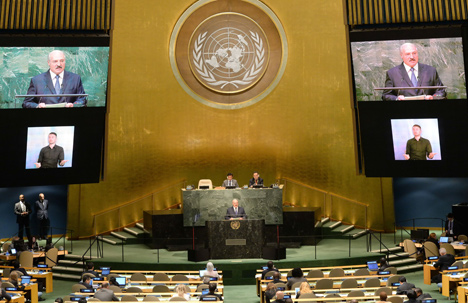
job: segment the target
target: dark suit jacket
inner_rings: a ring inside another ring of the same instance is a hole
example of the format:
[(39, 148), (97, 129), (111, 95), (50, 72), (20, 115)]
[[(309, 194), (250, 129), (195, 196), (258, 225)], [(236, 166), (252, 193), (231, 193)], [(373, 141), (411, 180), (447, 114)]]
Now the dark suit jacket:
[[(23, 108), (36, 108), (39, 103), (51, 104), (66, 103), (72, 103), (82, 105), (86, 105), (87, 102), (86, 97), (59, 97), (61, 98), (53, 97), (26, 97), (23, 102)], [(27, 93), (28, 95), (43, 94), (55, 94), (55, 89), (49, 71), (36, 76), (31, 79), (30, 85)], [(64, 71), (64, 74), (62, 83), (61, 94), (85, 94), (85, 93), (80, 76), (71, 72)]]
[[(251, 186), (255, 185), (255, 179), (253, 178), (251, 178), (249, 182), (249, 186)], [(259, 177), (257, 182), (259, 186), (260, 185), (263, 185), (263, 179)]]
[(448, 219), (445, 223), (445, 231), (447, 232), (446, 236), (450, 237), (457, 236), (460, 234), (460, 227), (459, 223), (455, 220), (453, 220), (453, 234), (449, 234), (448, 231), (448, 221), (449, 223)]
[(408, 291), (416, 287), (415, 286), (415, 285), (411, 283), (406, 282), (402, 282), (400, 286), (398, 286), (397, 291), (396, 291), (398, 295), (405, 294), (407, 294), (407, 290)]
[(445, 254), (447, 255), (440, 256), (440, 257), (436, 263), (434, 265), (435, 268), (439, 268), (440, 271), (443, 271), (448, 269), (448, 267), (452, 265), (455, 261), (455, 260), (454, 256), (450, 254)]
[[(387, 71), (386, 78), (385, 87), (413, 87), (412, 83), (403, 64), (394, 67)], [(417, 90), (384, 90), (381, 98), (385, 101), (389, 101), (396, 100), (398, 95), (410, 96), (423, 95), (423, 94), (430, 95), (436, 95), (444, 98), (446, 95), (445, 89), (437, 89), (423, 90), (419, 89)], [(443, 84), (439, 77), (435, 68), (426, 64), (418, 63), (418, 86), (443, 86)]]
[(44, 219), (48, 219), (48, 207), (49, 203), (47, 199), (44, 199), (42, 203), (38, 200), (35, 202), (35, 206), (36, 210), (37, 219), (41, 220)]
[(9, 301), (11, 300), (11, 296), (6, 292), (4, 288), (3, 287), (0, 291), (0, 300), (4, 300)]
[[(239, 187), (237, 180), (233, 179), (231, 181), (232, 186)], [(229, 179), (228, 181), (227, 179), (223, 181), (222, 187), (227, 187), (229, 183)]]
[(431, 295), (427, 293), (424, 293), (422, 294), (418, 297), (415, 299), (418, 301), (420, 301), (431, 298), (433, 297)]
[(263, 280), (265, 276), (268, 272), (272, 271), (274, 271), (278, 272), (278, 269), (274, 268), (270, 269), (266, 268), (268, 269), (263, 270), (261, 276), (261, 277)]
[(20, 204), (20, 202), (15, 203), (14, 211), (17, 216), (17, 220), (16, 221), (17, 223), (24, 222), (29, 222), (29, 214), (31, 214), (31, 208), (30, 204), (26, 201), (24, 201), (25, 207), (26, 205), (26, 210), (28, 213), (28, 215), (24, 216), (21, 215), (22, 211)]
[(102, 288), (94, 294), (94, 297), (100, 300), (101, 301), (119, 301), (119, 299), (115, 296), (113, 291), (109, 289), (105, 288)]
[(247, 216), (243, 208), (239, 206), (238, 208), (238, 212), (236, 215), (233, 207), (228, 208), (227, 211), (225, 218), (227, 220), (231, 219), (232, 218), (247, 218)]

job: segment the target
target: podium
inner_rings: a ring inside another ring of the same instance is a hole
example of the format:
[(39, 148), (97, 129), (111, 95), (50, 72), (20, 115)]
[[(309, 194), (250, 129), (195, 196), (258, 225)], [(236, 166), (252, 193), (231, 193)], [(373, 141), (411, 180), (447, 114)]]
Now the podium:
[(254, 258), (262, 258), (264, 242), (264, 220), (226, 220), (224, 221), (206, 221), (206, 225), (208, 229), (208, 234), (211, 259), (231, 259)]

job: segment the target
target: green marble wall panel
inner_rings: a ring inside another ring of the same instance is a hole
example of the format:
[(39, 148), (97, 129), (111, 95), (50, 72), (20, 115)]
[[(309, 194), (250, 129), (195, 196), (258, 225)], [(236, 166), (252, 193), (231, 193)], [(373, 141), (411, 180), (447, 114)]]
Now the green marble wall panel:
[[(205, 221), (215, 221), (224, 220), (228, 208), (232, 206), (232, 199), (238, 199), (240, 207), (244, 208), (247, 215), (248, 219), (264, 219), (266, 224), (283, 224), (282, 205), (282, 189), (233, 189), (231, 190), (195, 190), (189, 191), (183, 190), (183, 198), (184, 226), (205, 226)], [(194, 219), (197, 215), (198, 218), (194, 225)]]
[(31, 78), (45, 72), (49, 69), (47, 62), (48, 54), (55, 49), (64, 51), (66, 56), (66, 70), (80, 75), (82, 80), (85, 91), (88, 95), (88, 106), (93, 107), (98, 107), (105, 106), (106, 102), (107, 81), (109, 57), (109, 47), (62, 47), (58, 48), (48, 47), (0, 47), (1, 58), (0, 65), (0, 108), (21, 108), (23, 99), (15, 98), (15, 95), (26, 94), (30, 83)]
[(444, 85), (447, 86), (447, 99), (467, 99), (462, 40), (461, 38), (443, 38), (441, 39), (403, 40), (387, 41), (355, 42), (351, 44), (356, 93), (357, 101), (365, 101), (382, 100), (382, 91), (374, 91), (374, 87), (384, 87), (387, 70), (401, 64), (402, 60), (400, 56), (399, 48), (403, 43), (410, 42), (415, 44), (418, 48), (419, 62), (430, 65), (436, 68), (440, 78)]

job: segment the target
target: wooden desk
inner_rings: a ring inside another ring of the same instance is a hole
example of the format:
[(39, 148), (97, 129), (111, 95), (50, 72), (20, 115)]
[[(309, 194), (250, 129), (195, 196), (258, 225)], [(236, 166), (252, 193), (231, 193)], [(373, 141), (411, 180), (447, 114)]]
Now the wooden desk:
[[(450, 291), (451, 289), (456, 290), (458, 285), (458, 283), (462, 281), (464, 276), (468, 270), (468, 268), (464, 270), (448, 271), (444, 271), (442, 274), (442, 295), (448, 297), (450, 297)], [(453, 272), (460, 273), (456, 275), (452, 275)]]
[[(454, 242), (450, 243), (456, 251), (457, 250), (463, 251), (465, 250), (467, 246), (459, 243), (452, 243)], [(420, 243), (414, 243), (417, 249), (422, 247), (422, 244)], [(404, 247), (403, 242), (400, 242), (399, 245), (400, 247)]]
[(468, 302), (467, 298), (468, 294), (468, 286), (466, 285), (461, 285), (457, 287), (458, 297), (458, 302), (461, 303), (466, 303)]
[[(5, 253), (1, 253), (3, 254), (0, 254), (0, 260), (7, 261), (17, 260), (15, 255), (6, 255)], [(45, 252), (43, 251), (39, 251), (41, 252), (34, 252), (33, 254), (33, 258), (44, 258), (45, 256)], [(68, 251), (65, 250), (63, 251), (58, 251), (58, 256), (68, 255)]]
[(430, 285), (431, 283), (431, 278), (439, 273), (439, 270), (432, 266), (432, 263), (428, 264), (427, 262), (423, 267), (424, 280), (424, 284)]
[[(23, 303), (25, 302), (24, 293), (20, 291), (7, 291), (11, 296), (11, 300), (7, 303)], [(19, 294), (17, 293), (22, 293), (22, 295), (16, 296), (12, 296), (12, 294)], [(8, 301), (2, 300), (0, 302), (6, 302)]]
[(52, 272), (48, 271), (50, 272), (38, 273), (40, 272), (28, 272), (28, 275), (30, 275), (35, 279), (44, 281), (44, 285), (46, 289), (46, 293), (49, 293), (53, 292), (53, 276)]

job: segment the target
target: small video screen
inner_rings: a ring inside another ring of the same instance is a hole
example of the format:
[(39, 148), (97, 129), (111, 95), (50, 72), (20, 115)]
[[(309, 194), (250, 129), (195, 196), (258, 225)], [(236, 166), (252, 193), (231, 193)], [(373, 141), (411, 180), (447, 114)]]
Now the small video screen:
[(438, 119), (392, 119), (391, 122), (393, 145), (395, 160), (407, 160), (411, 161), (416, 160), (442, 160), (439, 132)]
[(29, 127), (27, 133), (26, 169), (41, 169), (64, 168), (72, 168), (73, 158), (74, 137), (75, 127), (73, 126), (49, 126), (47, 127)]

